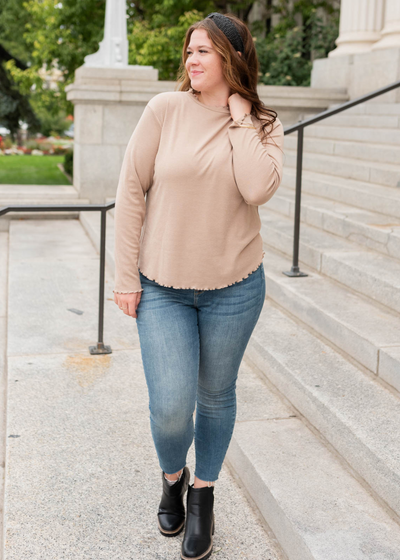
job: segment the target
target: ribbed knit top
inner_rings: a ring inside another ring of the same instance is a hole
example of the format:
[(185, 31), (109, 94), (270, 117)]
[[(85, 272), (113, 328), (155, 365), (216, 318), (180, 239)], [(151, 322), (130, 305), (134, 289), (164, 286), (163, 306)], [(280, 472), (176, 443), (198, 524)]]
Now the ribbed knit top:
[(259, 133), (260, 121), (253, 115), (246, 114), (236, 122), (232, 119), (229, 107), (216, 107), (202, 104), (191, 88), (189, 91), (164, 92), (156, 95), (148, 102), (126, 148), (117, 189), (114, 217), (115, 223), (115, 277), (114, 292), (129, 293), (142, 291), (139, 273), (166, 287), (206, 290), (226, 287), (242, 280), (258, 268), (264, 255), (258, 206), (266, 203), (279, 187), (282, 177), (284, 128), (279, 118), (269, 128), (267, 140), (262, 141)]

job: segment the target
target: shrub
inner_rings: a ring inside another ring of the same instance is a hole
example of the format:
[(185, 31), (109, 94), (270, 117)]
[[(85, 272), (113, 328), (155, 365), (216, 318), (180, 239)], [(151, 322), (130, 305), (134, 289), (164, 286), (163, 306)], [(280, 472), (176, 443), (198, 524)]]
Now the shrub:
[(52, 144), (48, 142), (41, 142), (40, 141), (38, 150), (39, 149), (44, 152), (47, 153), (52, 153)]
[(263, 41), (257, 41), (257, 50), (260, 63), (260, 67), (261, 73), (260, 82), (266, 85), (282, 85), (309, 86), (311, 73), (312, 63), (304, 57), (303, 49), (302, 45), (304, 40), (304, 31), (302, 27), (298, 26), (282, 34), (277, 33)]
[[(324, 3), (325, 18), (317, 9), (322, 3), (316, 0), (303, 1), (299, 0), (289, 8), (287, 2), (283, 2), (274, 10), (281, 16), (279, 21), (265, 38), (255, 36), (256, 48), (260, 64), (260, 83), (267, 85), (277, 85), (310, 86), (312, 65), (315, 59), (327, 57), (329, 52), (336, 47), (335, 40), (339, 33), (339, 10), (328, 3)], [(296, 19), (299, 15), (303, 24), (296, 24)], [(254, 25), (256, 36), (258, 27)]]
[(57, 145), (58, 146), (53, 146), (54, 154), (55, 155), (61, 155), (65, 154), (65, 153), (67, 149), (66, 147)]
[(63, 164), (65, 172), (71, 176), (72, 178), (73, 174), (73, 151), (74, 150), (70, 149), (65, 152), (64, 158), (64, 162)]
[(35, 140), (28, 140), (26, 143), (26, 149), (31, 151), (35, 149), (41, 149), (41, 144)]

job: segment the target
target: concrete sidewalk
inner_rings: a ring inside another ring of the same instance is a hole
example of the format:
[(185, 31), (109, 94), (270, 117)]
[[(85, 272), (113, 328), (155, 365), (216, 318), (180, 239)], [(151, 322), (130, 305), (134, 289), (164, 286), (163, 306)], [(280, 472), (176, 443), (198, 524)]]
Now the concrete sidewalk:
[[(112, 279), (107, 273), (104, 342), (112, 346), (113, 354), (92, 357), (87, 348), (97, 340), (98, 277), (99, 262), (97, 254), (78, 220), (11, 221), (9, 236), (7, 359), (8, 364), (4, 538), (4, 560), (50, 560), (179, 559), (183, 534), (169, 540), (159, 533), (156, 516), (162, 486), (160, 469), (150, 432), (147, 387), (145, 381), (135, 320), (124, 315), (113, 302)], [(259, 515), (249, 504), (233, 473), (224, 465), (215, 488), (215, 513), (216, 525), (213, 556), (222, 560), (245, 559), (282, 560), (282, 556)], [(243, 422), (253, 419), (254, 405), (246, 402), (255, 382), (252, 371), (243, 363), (238, 382), (238, 421)], [(188, 456), (192, 484), (194, 477), (194, 444)]]

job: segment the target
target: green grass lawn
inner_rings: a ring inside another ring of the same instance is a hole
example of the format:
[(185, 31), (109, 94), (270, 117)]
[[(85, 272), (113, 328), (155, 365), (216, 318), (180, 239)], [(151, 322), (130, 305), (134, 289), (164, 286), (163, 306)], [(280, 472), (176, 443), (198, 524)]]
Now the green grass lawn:
[(17, 155), (13, 156), (0, 156), (0, 184), (25, 184), (48, 185), (69, 185), (70, 183), (65, 175), (58, 169), (57, 164), (63, 162), (64, 156), (50, 156), (46, 155), (40, 156), (22, 155), (24, 156)]

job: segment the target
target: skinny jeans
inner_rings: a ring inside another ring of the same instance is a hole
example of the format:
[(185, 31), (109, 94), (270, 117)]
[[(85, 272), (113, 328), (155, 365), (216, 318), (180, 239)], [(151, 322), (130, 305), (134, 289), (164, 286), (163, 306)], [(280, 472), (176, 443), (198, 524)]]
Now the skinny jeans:
[(181, 289), (163, 286), (145, 276), (139, 271), (143, 291), (137, 310), (137, 323), (144, 371), (149, 395), (150, 427), (160, 467), (167, 474), (178, 472), (186, 465), (188, 451), (194, 439), (196, 464), (195, 476), (204, 481), (217, 481), (233, 432), (237, 412), (236, 385), (239, 368), (247, 345), (261, 313), (266, 293), (264, 266), (262, 262), (259, 267), (246, 278), (239, 282), (223, 288), (209, 290)]

